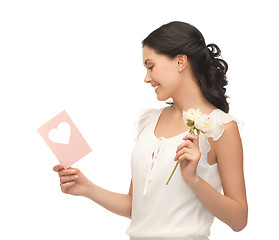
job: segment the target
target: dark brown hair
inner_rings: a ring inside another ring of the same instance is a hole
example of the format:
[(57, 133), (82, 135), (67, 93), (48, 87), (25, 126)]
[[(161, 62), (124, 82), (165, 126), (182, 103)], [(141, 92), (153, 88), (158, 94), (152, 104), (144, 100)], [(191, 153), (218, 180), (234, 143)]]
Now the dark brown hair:
[[(159, 54), (163, 54), (172, 59), (176, 57), (179, 54), (185, 54), (189, 60), (193, 73), (197, 80), (202, 92), (207, 100), (213, 104), (213, 105), (227, 113), (229, 112), (229, 104), (226, 98), (230, 98), (225, 94), (226, 90), (225, 86), (228, 84), (226, 77), (226, 73), (228, 69), (228, 65), (224, 60), (219, 58), (221, 56), (221, 52), (219, 48), (216, 44), (210, 44), (206, 45), (204, 38), (200, 31), (192, 25), (188, 23), (177, 21), (173, 21), (160, 27), (149, 34), (142, 42), (142, 47), (146, 45), (152, 48)], [(174, 102), (165, 102), (171, 106)]]

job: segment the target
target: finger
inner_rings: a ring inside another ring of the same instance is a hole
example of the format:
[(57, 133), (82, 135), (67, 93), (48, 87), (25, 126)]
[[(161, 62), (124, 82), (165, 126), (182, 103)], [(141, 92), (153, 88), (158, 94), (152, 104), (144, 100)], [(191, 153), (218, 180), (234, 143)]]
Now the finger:
[(192, 142), (190, 141), (192, 140), (185, 140), (185, 141), (178, 145), (176, 152), (176, 153), (180, 151), (181, 149), (185, 147), (189, 147)]
[(185, 153), (179, 157), (177, 161), (177, 163), (179, 163), (184, 160), (186, 160), (190, 161), (191, 154), (187, 153)]
[(186, 146), (187, 148), (191, 149), (195, 149), (196, 147), (196, 146), (192, 141), (188, 140), (185, 141), (187, 141)]
[(66, 183), (60, 184), (61, 188), (61, 191), (64, 193), (68, 193), (69, 192), (69, 188), (71, 187), (76, 183), (74, 182), (68, 182)]
[(64, 165), (57, 165), (53, 167), (53, 170), (57, 172), (65, 167), (62, 166)]
[(70, 175), (68, 176), (61, 176), (60, 179), (60, 183), (62, 184), (68, 182), (74, 181), (78, 179), (78, 175)]
[(191, 162), (199, 162), (200, 156), (201, 158), (201, 154), (200, 151), (196, 152), (196, 151), (194, 152), (190, 150), (189, 149), (187, 153), (187, 151), (179, 156), (178, 155), (177, 162), (178, 163), (179, 163), (183, 160), (187, 160)]
[(74, 169), (66, 169), (68, 170), (62, 169), (64, 170), (61, 170), (58, 172), (60, 177), (63, 176), (68, 175), (72, 175), (76, 173), (76, 170)]
[(185, 153), (186, 153), (190, 154), (191, 152), (191, 150), (189, 148), (185, 147), (183, 148), (179, 151), (177, 153), (174, 159), (174, 161), (178, 160), (179, 157)]
[(198, 148), (199, 146), (199, 135), (189, 134), (188, 134), (182, 139), (185, 140), (191, 140)]
[(189, 140), (194, 140), (198, 138), (200, 136), (192, 134), (188, 134), (182, 138), (184, 139), (182, 140), (191, 139)]

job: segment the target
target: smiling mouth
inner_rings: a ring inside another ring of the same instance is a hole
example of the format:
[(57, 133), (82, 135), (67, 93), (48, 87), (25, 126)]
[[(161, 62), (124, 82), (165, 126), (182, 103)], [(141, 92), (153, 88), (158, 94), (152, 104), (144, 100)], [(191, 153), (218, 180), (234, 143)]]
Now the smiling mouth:
[(158, 91), (159, 85), (156, 85), (154, 88), (156, 93)]

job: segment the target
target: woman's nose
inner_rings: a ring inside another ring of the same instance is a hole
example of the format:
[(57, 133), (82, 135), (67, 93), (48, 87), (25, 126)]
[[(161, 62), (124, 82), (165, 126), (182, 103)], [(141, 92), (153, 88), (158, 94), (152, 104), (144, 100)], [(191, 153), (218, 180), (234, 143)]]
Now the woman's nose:
[(144, 79), (144, 82), (147, 83), (151, 81), (150, 75), (147, 73)]

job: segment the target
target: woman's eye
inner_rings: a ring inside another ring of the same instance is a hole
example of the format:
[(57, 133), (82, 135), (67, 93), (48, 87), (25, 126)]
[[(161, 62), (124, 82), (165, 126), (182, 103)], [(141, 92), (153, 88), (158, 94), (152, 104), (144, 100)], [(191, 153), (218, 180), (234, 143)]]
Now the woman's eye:
[(149, 67), (148, 69), (152, 70), (154, 66)]

